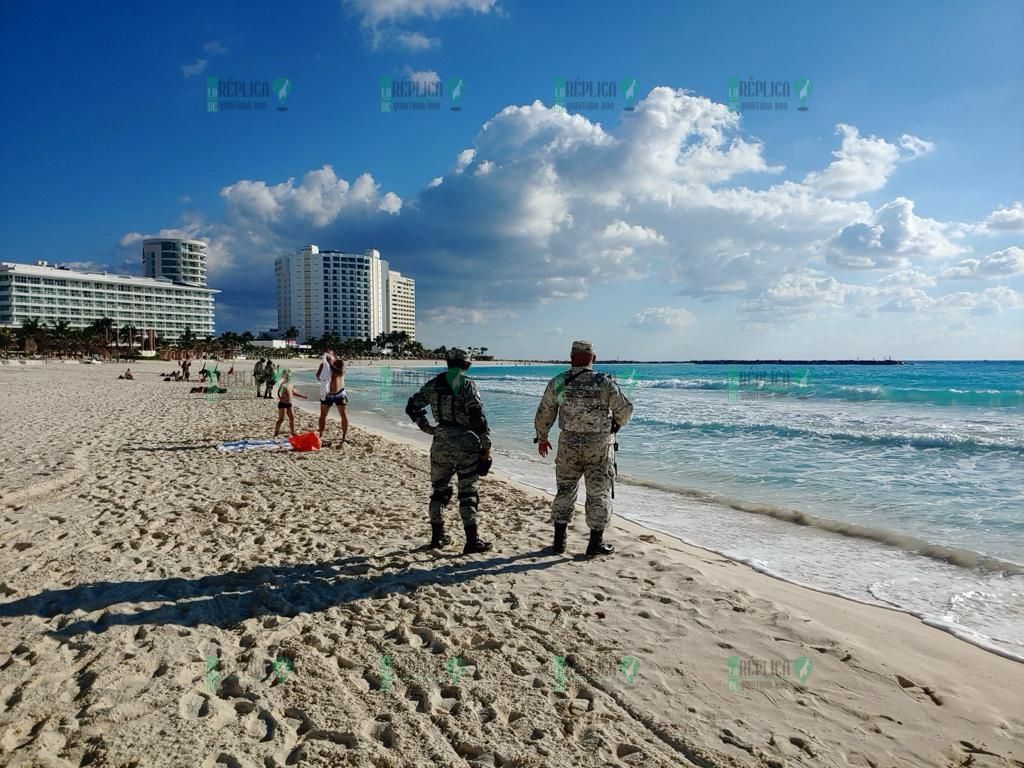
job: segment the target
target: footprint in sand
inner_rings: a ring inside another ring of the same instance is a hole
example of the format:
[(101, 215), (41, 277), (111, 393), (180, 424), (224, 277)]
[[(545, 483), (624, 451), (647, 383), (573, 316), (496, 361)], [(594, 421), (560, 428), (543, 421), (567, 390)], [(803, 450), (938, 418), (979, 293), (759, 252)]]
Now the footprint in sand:
[(923, 700), (925, 696), (936, 706), (943, 706), (944, 703), (942, 699), (931, 687), (921, 686), (906, 678), (897, 674), (896, 679), (901, 688), (905, 690), (919, 700)]

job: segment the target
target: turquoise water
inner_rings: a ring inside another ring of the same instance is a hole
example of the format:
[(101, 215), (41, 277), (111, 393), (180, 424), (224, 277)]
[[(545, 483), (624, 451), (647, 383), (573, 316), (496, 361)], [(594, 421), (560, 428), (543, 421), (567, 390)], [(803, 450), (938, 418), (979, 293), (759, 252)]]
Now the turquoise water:
[[(634, 419), (619, 435), (617, 513), (740, 560), (779, 577), (852, 598), (897, 607), (982, 646), (1024, 659), (1024, 362), (922, 362), (899, 366), (748, 366), (652, 365), (596, 366), (615, 374), (635, 404)], [(545, 385), (563, 366), (514, 366), (471, 369), (483, 395), (501, 470), (549, 492), (554, 486), (552, 460), (540, 461), (532, 444), (534, 411)], [(352, 368), (347, 376), (353, 420), (367, 419), (384, 428), (419, 436), (402, 411), (420, 373), (406, 377), (395, 369), (389, 386), (377, 371)]]

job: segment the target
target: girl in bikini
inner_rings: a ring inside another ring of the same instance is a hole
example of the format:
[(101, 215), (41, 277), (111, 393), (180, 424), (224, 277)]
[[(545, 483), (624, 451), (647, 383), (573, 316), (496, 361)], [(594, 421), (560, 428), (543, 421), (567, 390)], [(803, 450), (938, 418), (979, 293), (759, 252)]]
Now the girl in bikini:
[(284, 370), (281, 381), (278, 387), (278, 415), (274, 433), (274, 438), (278, 436), (281, 427), (286, 413), (289, 420), (290, 435), (296, 435), (295, 424), (295, 420), (292, 403), (292, 398), (297, 397), (301, 399), (308, 399), (303, 395), (294, 391), (294, 387), (290, 379), (290, 370)]

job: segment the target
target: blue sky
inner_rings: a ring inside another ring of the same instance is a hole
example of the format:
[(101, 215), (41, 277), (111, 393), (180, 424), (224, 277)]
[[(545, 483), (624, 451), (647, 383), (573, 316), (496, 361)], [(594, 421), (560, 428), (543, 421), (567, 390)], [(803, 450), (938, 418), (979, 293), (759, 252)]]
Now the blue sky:
[[(574, 337), (592, 338), (604, 358), (774, 357), (779, 356), (1020, 357), (1024, 344), (1024, 108), (1019, 48), (1024, 12), (1020, 2), (860, 4), (856, 5), (650, 2), (625, 9), (611, 4), (494, 2), (490, 0), (359, 0), (299, 4), (294, 9), (258, 2), (187, 3), (138, 8), (122, 3), (6, 3), (0, 11), (6, 116), (0, 128), (3, 261), (50, 260), (138, 271), (142, 236), (174, 230), (211, 243), (211, 281), (219, 289), (218, 330), (259, 330), (276, 325), (272, 259), (306, 243), (358, 252), (373, 246), (418, 284), (419, 337), (427, 344), (475, 344), (509, 356), (563, 357)], [(380, 77), (463, 80), (462, 111), (381, 112)], [(206, 112), (206, 76), (242, 80), (290, 79), (287, 111)], [(725, 106), (728, 77), (772, 81), (812, 80), (808, 110), (730, 112)], [(584, 81), (636, 79), (641, 97), (634, 112), (612, 109), (561, 112), (552, 108), (556, 77)]]

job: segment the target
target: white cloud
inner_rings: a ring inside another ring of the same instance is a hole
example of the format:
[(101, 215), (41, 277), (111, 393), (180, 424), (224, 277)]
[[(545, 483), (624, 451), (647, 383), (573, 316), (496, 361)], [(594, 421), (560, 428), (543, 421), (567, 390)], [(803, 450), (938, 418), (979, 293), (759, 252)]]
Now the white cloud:
[(205, 58), (197, 58), (193, 63), (179, 66), (182, 72), (184, 77), (189, 78), (202, 73), (206, 68), (209, 62), (209, 60)]
[(394, 45), (417, 51), (436, 47), (441, 42), (436, 38), (431, 38), (419, 32), (402, 29), (399, 25), (413, 20), (430, 19), (435, 20), (468, 12), (481, 15), (499, 11), (497, 0), (343, 0), (345, 6), (360, 19), (361, 26), (368, 35), (373, 49)]
[(803, 270), (784, 275), (757, 298), (739, 305), (742, 312), (758, 315), (763, 319), (770, 319), (775, 316), (812, 313), (816, 310), (842, 306), (850, 289), (831, 276), (815, 270)]
[(419, 32), (401, 32), (394, 35), (395, 42), (399, 46), (415, 52), (430, 50), (439, 46), (440, 42), (439, 38), (427, 36)]
[(878, 285), (884, 287), (910, 287), (914, 288), (929, 287), (934, 287), (937, 283), (936, 279), (918, 270), (910, 269), (903, 269), (888, 275), (879, 280)]
[(326, 165), (319, 169), (308, 172), (300, 185), (296, 186), (293, 179), (270, 187), (263, 181), (242, 180), (221, 189), (220, 194), (226, 201), (230, 216), (245, 220), (255, 220), (267, 223), (278, 221), (284, 217), (292, 217), (317, 227), (322, 227), (333, 222), (344, 209), (380, 209), (394, 214), (401, 206), (401, 200), (391, 192), (382, 197), (378, 185), (370, 174), (363, 174), (352, 183), (337, 177), (331, 165)]
[(621, 220), (616, 220), (606, 226), (600, 235), (604, 239), (641, 244), (652, 244), (665, 245), (666, 239), (654, 229), (637, 225), (630, 225)]
[(420, 86), (432, 85), (440, 82), (440, 78), (437, 72), (431, 70), (421, 71), (415, 71), (406, 66), (406, 75), (410, 81)]
[(392, 214), (395, 214), (399, 212), (402, 206), (402, 201), (399, 196), (392, 192), (388, 192), (382, 197), (379, 205), (379, 209)]
[(987, 230), (1004, 231), (1015, 231), (1024, 230), (1024, 203), (1016, 202), (1009, 208), (1005, 208), (1001, 207), (989, 215), (984, 222), (984, 225)]
[(363, 23), (370, 26), (376, 26), (386, 22), (400, 22), (418, 18), (431, 18), (436, 19), (465, 12), (486, 14), (498, 9), (497, 0), (345, 0), (345, 4), (361, 17)]
[(862, 138), (856, 127), (841, 123), (836, 126), (836, 134), (843, 136), (841, 148), (832, 154), (837, 158), (824, 171), (808, 173), (803, 182), (824, 194), (842, 198), (850, 198), (880, 189), (885, 185), (899, 162), (916, 158), (933, 150), (935, 144), (904, 133), (897, 146), (875, 136)]
[(639, 328), (681, 329), (694, 323), (696, 319), (692, 313), (684, 308), (662, 307), (650, 307), (634, 315), (630, 322), (631, 326)]
[(221, 44), (219, 41), (214, 40), (206, 42), (203, 46), (203, 49), (206, 54), (210, 56), (221, 55), (227, 54), (229, 52), (228, 48)]
[[(273, 306), (273, 259), (306, 243), (357, 251), (373, 247), (416, 279), (421, 314), (437, 307), (459, 309), (433, 315), (433, 323), (468, 317), (486, 322), (494, 311), (527, 312), (541, 304), (565, 304), (585, 298), (592, 285), (654, 276), (678, 295), (738, 303), (745, 319), (783, 322), (800, 314), (936, 311), (931, 261), (949, 262), (970, 252), (967, 234), (952, 224), (917, 215), (913, 201), (902, 196), (875, 209), (863, 200), (842, 199), (815, 185), (782, 178), (753, 189), (746, 179), (772, 177), (783, 170), (765, 160), (765, 146), (742, 135), (742, 118), (722, 105), (681, 90), (657, 87), (641, 100), (628, 118), (608, 127), (539, 103), (506, 107), (485, 122), (446, 169), (405, 200), (383, 189), (369, 172), (351, 180), (340, 178), (329, 164), (288, 180), (240, 179), (220, 190), (227, 212), (222, 222), (201, 222), (201, 234), (216, 240), (221, 284)], [(873, 138), (863, 139), (872, 151), (908, 158), (928, 151), (928, 144), (904, 135), (896, 144)], [(838, 268), (894, 271), (871, 286), (842, 282), (834, 273)], [(649, 324), (665, 321), (658, 307), (630, 307), (626, 314)], [(857, 130), (847, 125), (843, 151), (865, 156), (847, 143)]]
[(948, 226), (932, 219), (915, 216), (913, 201), (903, 197), (899, 197), (876, 210), (868, 221), (858, 221), (845, 227), (825, 244), (826, 258), (830, 264), (847, 269), (866, 269), (905, 268), (915, 259), (935, 259), (957, 255), (965, 250), (963, 246), (951, 242), (945, 235)]
[(941, 276), (946, 279), (973, 279), (986, 278), (991, 279), (1011, 276), (1024, 273), (1024, 249), (1015, 246), (1011, 246), (1005, 249), (987, 255), (980, 259), (972, 258), (963, 260), (955, 266), (942, 270)]
[(473, 161), (476, 155), (476, 150), (472, 149), (465, 149), (458, 153), (455, 164), (452, 169), (453, 172), (458, 174), (463, 172)]
[(219, 42), (214, 40), (204, 43), (202, 47), (206, 56), (197, 58), (193, 63), (189, 64), (181, 65), (180, 68), (185, 78), (190, 78), (203, 72), (208, 65), (212, 57), (228, 53), (228, 49)]

